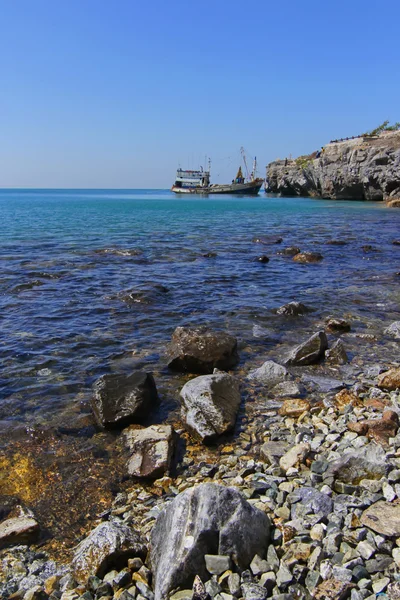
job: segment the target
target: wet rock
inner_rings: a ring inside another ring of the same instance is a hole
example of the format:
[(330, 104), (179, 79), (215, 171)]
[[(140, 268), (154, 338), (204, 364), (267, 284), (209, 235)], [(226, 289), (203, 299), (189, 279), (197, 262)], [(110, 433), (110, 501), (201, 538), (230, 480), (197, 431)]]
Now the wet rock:
[(156, 385), (151, 373), (137, 372), (130, 375), (120, 374), (110, 374), (104, 375), (97, 380), (93, 387), (93, 395), (91, 401), (92, 409), (98, 423), (106, 428), (121, 427), (137, 422), (146, 416), (156, 404), (158, 400)]
[(206, 483), (181, 493), (161, 511), (151, 534), (151, 546), (150, 555), (153, 572), (155, 600), (160, 600), (166, 597), (171, 589), (187, 584), (197, 573), (203, 580), (208, 578), (204, 554), (228, 555), (241, 570), (247, 568), (256, 553), (263, 557), (268, 545), (270, 525), (268, 517), (262, 512), (252, 507), (237, 490), (211, 483)]
[(209, 441), (233, 428), (241, 400), (238, 380), (234, 377), (222, 372), (217, 372), (211, 375), (199, 376), (185, 384), (181, 391), (182, 416), (188, 428), (194, 432), (204, 441)]
[(378, 376), (378, 386), (383, 389), (390, 391), (400, 389), (400, 368), (393, 368), (383, 373)]
[(213, 332), (204, 327), (192, 328), (179, 327), (174, 331), (168, 353), (169, 357), (168, 362), (168, 367), (173, 370), (194, 373), (212, 373), (214, 368), (225, 370), (232, 368), (236, 365), (239, 359), (237, 351), (237, 342), (236, 338), (228, 334), (221, 332)]
[(303, 343), (292, 350), (289, 355), (286, 361), (287, 365), (300, 366), (309, 365), (318, 363), (323, 358), (328, 347), (328, 343), (326, 335), (324, 331), (319, 331), (313, 335)]
[(37, 539), (40, 529), (38, 522), (33, 518), (25, 516), (20, 517), (14, 517), (6, 520), (0, 523), (0, 548), (14, 544), (18, 544), (29, 543)]
[(166, 299), (169, 289), (162, 285), (158, 284), (148, 284), (144, 286), (123, 291), (117, 294), (116, 298), (129, 305), (140, 304), (149, 305)]
[(295, 255), (300, 253), (300, 248), (294, 246), (290, 246), (290, 247), (285, 248), (277, 253), (285, 256), (295, 256)]
[(318, 252), (303, 252), (295, 255), (293, 258), (294, 261), (302, 263), (315, 263), (320, 262), (323, 258), (322, 254)]
[(167, 425), (155, 425), (142, 429), (138, 429), (133, 426), (128, 427), (124, 432), (125, 441), (131, 453), (131, 456), (128, 462), (128, 473), (135, 477), (156, 478), (161, 477), (169, 471), (172, 456), (174, 451), (175, 435), (176, 435), (171, 426)]
[(261, 256), (255, 258), (254, 261), (255, 262), (263, 263), (264, 264), (268, 263), (270, 259), (265, 255), (261, 255)]
[(294, 301), (284, 305), (277, 309), (276, 313), (280, 315), (293, 316), (301, 316), (310, 312), (313, 310), (300, 302)]
[(252, 241), (256, 243), (260, 243), (264, 245), (271, 245), (280, 244), (283, 240), (283, 238), (279, 236), (269, 235), (271, 236), (264, 236), (253, 238), (253, 240)]
[(145, 558), (147, 551), (146, 544), (142, 537), (132, 529), (126, 525), (120, 524), (116, 522), (104, 522), (97, 526), (77, 547), (71, 563), (71, 570), (74, 577), (78, 582), (85, 583), (90, 574), (102, 578), (106, 572), (112, 568), (120, 569), (125, 567), (129, 558), (140, 557)]
[(344, 346), (343, 342), (339, 339), (332, 344), (331, 348), (327, 350), (325, 355), (327, 363), (334, 365), (343, 365), (349, 362), (348, 356)]
[(384, 451), (381, 447), (374, 444), (368, 444), (368, 446), (346, 452), (338, 459), (330, 462), (328, 469), (324, 472), (326, 477), (333, 477), (342, 482), (353, 484), (358, 484), (361, 479), (379, 479), (387, 473), (389, 466), (386, 459), (386, 455)]
[(281, 407), (278, 411), (280, 415), (285, 416), (296, 418), (300, 416), (305, 411), (310, 411), (310, 403), (304, 399), (296, 398), (293, 399), (288, 399), (284, 401)]
[(273, 387), (271, 391), (271, 395), (277, 398), (295, 398), (305, 393), (304, 387), (300, 385), (293, 381), (284, 381), (279, 383)]
[(384, 330), (384, 333), (394, 338), (395, 339), (400, 340), (400, 321), (394, 321), (389, 327)]
[(256, 380), (265, 385), (269, 386), (273, 386), (284, 381), (291, 376), (289, 374), (285, 367), (271, 360), (267, 360), (269, 361), (264, 362), (262, 366), (257, 369), (253, 371), (248, 375), (248, 379), (252, 380)]
[(347, 332), (351, 330), (351, 325), (345, 319), (341, 318), (335, 318), (331, 317), (327, 319), (326, 324), (328, 330), (332, 332)]
[(312, 387), (316, 388), (320, 391), (325, 393), (332, 392), (339, 390), (344, 387), (344, 382), (341, 380), (335, 379), (331, 377), (320, 376), (312, 374), (304, 374), (302, 377), (302, 381), (306, 383), (311, 383)]
[(376, 532), (382, 535), (387, 536), (400, 537), (400, 504), (395, 504), (385, 501), (379, 501), (366, 509), (361, 516), (361, 523)]
[(207, 252), (209, 253), (204, 253), (202, 256), (205, 258), (215, 258), (217, 255), (217, 253), (213, 252)]

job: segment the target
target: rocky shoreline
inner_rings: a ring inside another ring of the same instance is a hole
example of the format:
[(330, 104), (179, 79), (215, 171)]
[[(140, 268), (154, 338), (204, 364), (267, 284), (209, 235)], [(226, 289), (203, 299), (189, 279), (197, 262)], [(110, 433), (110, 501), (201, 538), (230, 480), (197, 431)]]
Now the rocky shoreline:
[[(143, 414), (150, 414), (157, 402), (157, 382), (149, 373), (101, 377), (94, 386), (93, 411), (100, 426), (120, 430), (126, 453), (126, 471), (130, 481), (99, 518), (97, 527), (76, 546), (71, 563), (63, 564), (41, 550), (39, 524), (30, 509), (3, 498), (0, 507), (0, 597), (25, 600), (130, 599), (216, 600), (311, 599), (394, 599), (400, 597), (400, 365), (397, 359), (375, 360), (363, 348), (367, 334), (357, 333), (349, 320), (340, 316), (316, 324), (302, 343), (281, 354), (281, 360), (260, 360), (257, 368), (237, 369), (240, 349), (234, 336), (201, 328), (177, 328), (167, 351), (169, 368), (188, 377), (180, 392), (182, 409), (181, 423), (141, 425)], [(294, 301), (278, 309), (279, 318), (301, 320), (310, 308)], [(400, 335), (400, 322), (394, 322), (383, 333), (396, 349)], [(363, 359), (357, 363), (353, 343), (356, 334)]]
[(307, 196), (331, 199), (345, 199), (385, 201), (391, 206), (400, 206), (400, 131), (382, 133), (377, 136), (361, 136), (353, 139), (331, 142), (323, 147), (320, 151), (293, 159), (276, 160), (267, 166), (266, 191), (283, 196)]

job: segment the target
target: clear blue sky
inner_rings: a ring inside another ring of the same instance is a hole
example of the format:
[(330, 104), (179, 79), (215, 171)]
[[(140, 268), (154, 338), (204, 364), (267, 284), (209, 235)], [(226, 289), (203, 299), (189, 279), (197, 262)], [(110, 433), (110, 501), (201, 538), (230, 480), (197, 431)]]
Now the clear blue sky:
[(207, 153), (212, 157), (214, 181), (230, 180), (236, 172), (238, 151), (241, 145), (257, 156), (264, 176), (264, 165), (275, 158), (311, 152), (333, 138), (357, 134), (386, 120), (400, 121), (400, 48), (399, 39), (400, 5), (399, 0), (303, 0), (269, 1), (205, 0), (199, 3), (192, 0), (0, 0), (0, 187), (170, 187), (178, 165), (195, 168)]

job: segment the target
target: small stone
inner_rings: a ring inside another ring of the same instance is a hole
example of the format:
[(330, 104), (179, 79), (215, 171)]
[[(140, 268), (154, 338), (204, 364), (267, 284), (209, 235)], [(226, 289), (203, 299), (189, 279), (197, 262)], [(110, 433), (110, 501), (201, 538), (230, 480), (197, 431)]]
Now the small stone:
[(231, 560), (229, 556), (223, 555), (211, 555), (207, 554), (204, 556), (206, 565), (207, 571), (211, 574), (219, 575), (225, 571), (231, 569)]
[(34, 541), (38, 536), (40, 528), (38, 523), (34, 518), (22, 516), (24, 517), (16, 517), (8, 519), (0, 523), (0, 548), (13, 544), (19, 544), (28, 543)]
[(298, 398), (294, 398), (292, 399), (288, 399), (284, 401), (281, 407), (278, 411), (280, 415), (285, 416), (296, 418), (300, 416), (304, 412), (310, 410), (310, 404), (308, 401)]
[(233, 596), (239, 596), (240, 594), (240, 575), (236, 573), (231, 573), (228, 578), (228, 588), (230, 592)]
[(256, 584), (250, 583), (246, 583), (241, 586), (242, 595), (244, 600), (265, 600), (268, 596), (268, 591), (264, 588)]
[(367, 560), (372, 557), (375, 553), (375, 548), (370, 544), (366, 541), (360, 541), (356, 547), (356, 549), (359, 555), (365, 560)]
[(393, 368), (378, 376), (378, 386), (383, 389), (390, 391), (395, 390), (400, 388), (400, 368)]
[(294, 446), (281, 458), (279, 462), (281, 469), (285, 472), (299, 463), (302, 463), (308, 454), (310, 450), (310, 445), (307, 443), (301, 443)]
[(390, 581), (389, 577), (383, 577), (383, 578), (376, 580), (372, 582), (372, 588), (375, 594), (378, 594), (384, 592), (390, 582)]
[(267, 561), (262, 559), (259, 555), (255, 555), (250, 565), (250, 568), (254, 576), (255, 575), (260, 575), (260, 574), (268, 572), (270, 567)]
[(281, 561), (279, 569), (276, 575), (276, 581), (277, 585), (279, 588), (283, 588), (290, 584), (293, 579), (293, 576), (287, 565), (282, 561)]
[(382, 485), (382, 492), (385, 498), (388, 502), (392, 502), (396, 497), (396, 493), (391, 485), (385, 482)]
[(269, 592), (271, 592), (274, 587), (276, 583), (276, 576), (274, 572), (275, 571), (269, 571), (263, 573), (260, 578), (259, 584), (263, 587)]
[(332, 317), (327, 319), (327, 329), (333, 332), (347, 332), (351, 330), (351, 327), (349, 322), (342, 318), (332, 318)]

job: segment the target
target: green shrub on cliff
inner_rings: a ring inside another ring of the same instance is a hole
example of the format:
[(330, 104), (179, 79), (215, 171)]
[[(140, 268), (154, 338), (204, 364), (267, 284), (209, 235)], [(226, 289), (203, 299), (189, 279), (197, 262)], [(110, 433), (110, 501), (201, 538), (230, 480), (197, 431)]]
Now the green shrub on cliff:
[(366, 132), (361, 135), (366, 136), (376, 136), (380, 134), (385, 131), (396, 131), (400, 129), (400, 122), (397, 122), (393, 125), (389, 125), (389, 120), (385, 120), (383, 123), (374, 129), (370, 131)]

